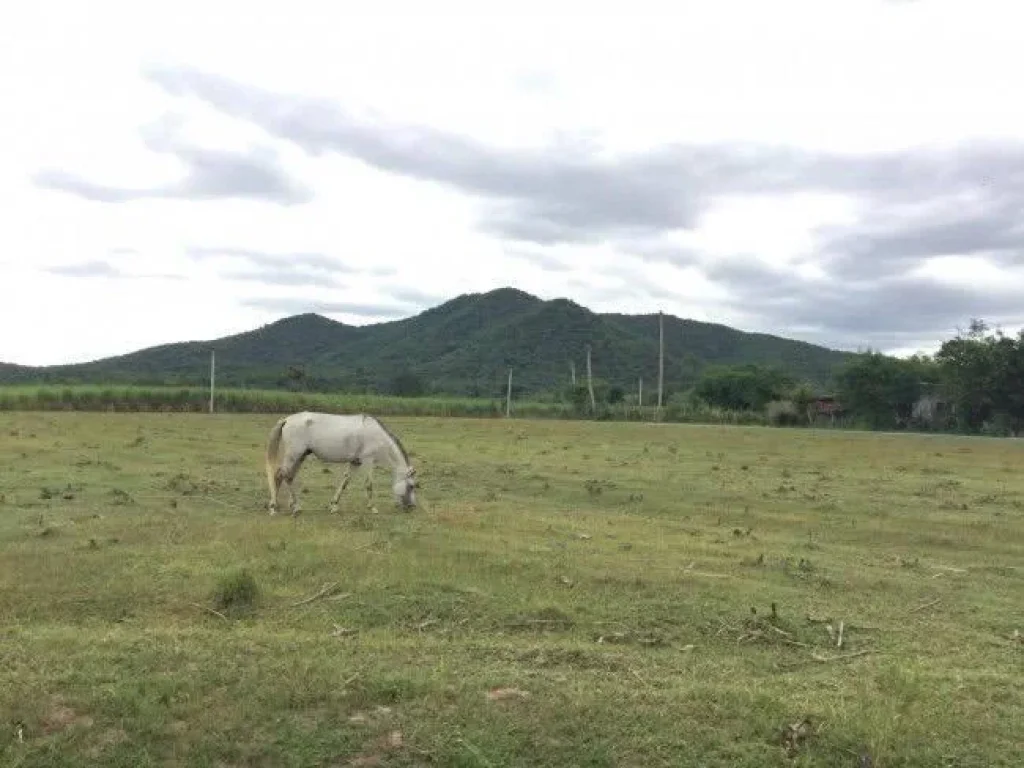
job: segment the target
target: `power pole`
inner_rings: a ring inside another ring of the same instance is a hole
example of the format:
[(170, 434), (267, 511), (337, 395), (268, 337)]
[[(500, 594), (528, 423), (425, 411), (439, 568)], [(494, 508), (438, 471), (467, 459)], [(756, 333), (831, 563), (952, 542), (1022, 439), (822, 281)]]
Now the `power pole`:
[(643, 382), (642, 377), (639, 377), (638, 396), (638, 404), (642, 409), (643, 401)]
[(210, 368), (210, 387), (209, 410), (211, 414), (214, 412), (215, 396), (215, 351), (211, 349)]
[(569, 362), (571, 374), (571, 379), (572, 387), (575, 389), (577, 383), (575, 365), (573, 360), (570, 360)]
[(591, 348), (589, 344), (587, 346), (587, 381), (592, 413), (596, 412), (596, 402), (593, 388), (592, 377), (591, 354)]
[(659, 419), (662, 406), (663, 386), (664, 362), (664, 340), (663, 313), (659, 309), (659, 359), (658, 382), (658, 391), (657, 410)]
[(510, 417), (511, 407), (512, 379), (512, 368), (510, 368), (508, 375), (507, 393), (506, 404), (506, 417)]

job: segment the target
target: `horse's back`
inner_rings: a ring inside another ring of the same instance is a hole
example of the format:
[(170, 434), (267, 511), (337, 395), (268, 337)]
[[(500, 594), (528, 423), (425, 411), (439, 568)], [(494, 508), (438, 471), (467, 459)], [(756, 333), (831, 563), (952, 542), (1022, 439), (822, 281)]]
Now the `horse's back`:
[(345, 460), (356, 457), (362, 449), (365, 436), (365, 426), (369, 421), (364, 414), (334, 414), (311, 411), (302, 411), (289, 416), (289, 426), (298, 434), (302, 436), (306, 446), (321, 458), (327, 460)]
[(296, 426), (349, 430), (360, 427), (367, 417), (363, 414), (340, 414), (312, 411), (299, 411), (286, 418), (289, 425)]

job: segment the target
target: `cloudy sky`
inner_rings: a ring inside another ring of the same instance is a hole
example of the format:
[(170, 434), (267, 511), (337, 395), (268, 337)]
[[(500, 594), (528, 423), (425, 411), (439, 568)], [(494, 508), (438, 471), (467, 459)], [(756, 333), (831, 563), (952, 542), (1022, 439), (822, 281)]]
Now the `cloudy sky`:
[(76, 362), (175, 340), (213, 338), (308, 310), (356, 325), (407, 316), (461, 293), (514, 285), (547, 299), (565, 295), (597, 311), (658, 311), (850, 349), (931, 350), (976, 316), (1015, 330), (1024, 320), (1024, 127), (1022, 18), (1007, 1), (764, 0), (617, 4), (554, 2), (475, 3), (381, 1), (370, 12), (334, 2), (40, 2), (11, 4), (0, 28), (0, 207), (0, 360), (28, 364)]

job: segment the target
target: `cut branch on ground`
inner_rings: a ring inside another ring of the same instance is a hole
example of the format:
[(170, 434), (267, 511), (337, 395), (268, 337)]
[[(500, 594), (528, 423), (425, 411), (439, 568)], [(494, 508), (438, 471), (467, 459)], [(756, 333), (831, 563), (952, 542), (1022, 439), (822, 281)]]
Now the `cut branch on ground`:
[[(308, 597), (291, 604), (291, 607), (297, 607), (308, 604), (322, 598), (329, 597), (338, 586), (337, 582), (326, 584), (316, 593)], [(346, 597), (351, 593), (346, 593)]]

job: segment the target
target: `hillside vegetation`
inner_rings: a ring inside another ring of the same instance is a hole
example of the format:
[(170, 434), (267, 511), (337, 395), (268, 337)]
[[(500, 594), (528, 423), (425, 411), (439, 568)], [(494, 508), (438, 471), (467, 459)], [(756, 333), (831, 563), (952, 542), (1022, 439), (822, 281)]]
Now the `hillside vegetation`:
[[(0, 384), (73, 384), (202, 385), (206, 379), (211, 349), (217, 352), (217, 382), (227, 387), (414, 394), (429, 393), (490, 397), (503, 394), (509, 366), (514, 368), (514, 391), (518, 395), (557, 391), (570, 383), (570, 361), (575, 363), (579, 381), (584, 377), (586, 346), (591, 344), (594, 376), (607, 384), (633, 391), (640, 376), (653, 396), (657, 379), (658, 315), (599, 314), (566, 299), (546, 301), (516, 289), (504, 288), (481, 294), (466, 294), (403, 320), (355, 327), (311, 313), (292, 316), (248, 332), (213, 340), (174, 343), (78, 365), (31, 367), (0, 364)], [(665, 394), (690, 388), (707, 365), (772, 364), (803, 381), (825, 386), (834, 367), (851, 357), (845, 353), (769, 335), (746, 333), (725, 326), (665, 316)]]

